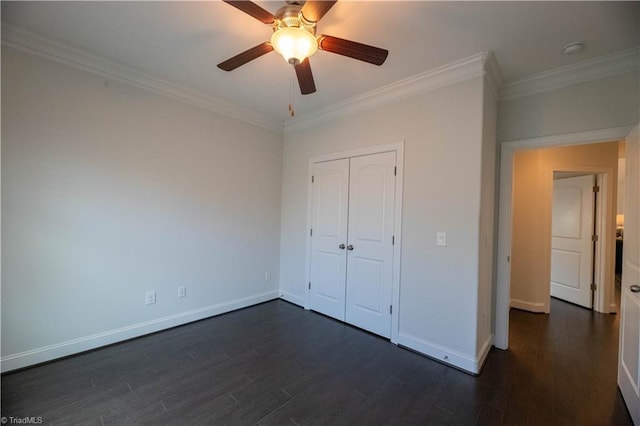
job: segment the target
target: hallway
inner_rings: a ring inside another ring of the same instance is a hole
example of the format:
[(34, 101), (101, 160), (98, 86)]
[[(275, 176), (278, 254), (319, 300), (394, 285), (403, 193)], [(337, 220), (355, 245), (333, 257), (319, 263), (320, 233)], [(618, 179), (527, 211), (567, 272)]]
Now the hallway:
[(514, 309), (510, 312), (510, 350), (505, 352), (494, 350), (489, 359), (480, 380), (503, 381), (502, 386), (496, 387), (506, 393), (498, 398), (505, 414), (503, 420), (504, 424), (544, 424), (623, 425), (632, 423), (616, 384), (619, 316), (596, 313), (557, 299), (551, 298), (551, 315), (534, 314)]

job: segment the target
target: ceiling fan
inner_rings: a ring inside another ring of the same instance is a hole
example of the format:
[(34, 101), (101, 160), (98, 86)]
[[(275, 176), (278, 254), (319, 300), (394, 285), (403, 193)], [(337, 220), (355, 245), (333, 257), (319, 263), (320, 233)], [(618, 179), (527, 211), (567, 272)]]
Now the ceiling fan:
[(318, 22), (331, 8), (337, 1), (312, 0), (302, 1), (288, 0), (286, 5), (273, 14), (251, 1), (222, 0), (267, 25), (272, 26), (273, 32), (271, 40), (260, 44), (222, 62), (217, 66), (222, 70), (231, 71), (257, 58), (274, 50), (282, 55), (286, 61), (294, 66), (302, 95), (314, 93), (316, 89), (309, 61), (309, 57), (319, 49), (325, 51), (338, 54), (377, 65), (382, 65), (387, 57), (388, 51), (380, 48), (323, 34), (316, 38), (316, 26)]

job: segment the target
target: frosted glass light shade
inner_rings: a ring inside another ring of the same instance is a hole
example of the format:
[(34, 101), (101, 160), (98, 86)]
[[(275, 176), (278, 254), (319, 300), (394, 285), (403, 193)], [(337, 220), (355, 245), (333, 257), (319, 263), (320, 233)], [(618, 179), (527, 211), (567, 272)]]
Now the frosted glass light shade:
[(293, 65), (299, 64), (306, 58), (314, 54), (317, 49), (317, 42), (315, 37), (310, 32), (298, 27), (281, 28), (272, 34), (271, 43), (275, 51), (282, 55), (287, 62)]

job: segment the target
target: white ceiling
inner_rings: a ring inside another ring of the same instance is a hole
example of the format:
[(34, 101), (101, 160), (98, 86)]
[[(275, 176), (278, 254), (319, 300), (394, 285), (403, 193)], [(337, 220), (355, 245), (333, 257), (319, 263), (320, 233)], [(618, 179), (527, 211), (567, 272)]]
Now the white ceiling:
[[(318, 34), (327, 34), (385, 48), (390, 51), (386, 63), (379, 67), (319, 50), (310, 60), (318, 92), (302, 97), (295, 82), (295, 105), (297, 114), (308, 114), (366, 92), (485, 51), (493, 51), (505, 82), (509, 82), (552, 69), (625, 50), (640, 45), (640, 2), (513, 2), (349, 1), (341, 0), (327, 13), (318, 25)], [(296, 77), (293, 68), (274, 52), (257, 59), (229, 73), (216, 68), (217, 63), (271, 38), (271, 28), (223, 2), (2, 2), (2, 21), (201, 94), (246, 108), (275, 120), (288, 120), (289, 82)], [(579, 54), (567, 56), (560, 54), (561, 47), (572, 41), (584, 41), (585, 49)], [(256, 1), (273, 14), (284, 2)]]

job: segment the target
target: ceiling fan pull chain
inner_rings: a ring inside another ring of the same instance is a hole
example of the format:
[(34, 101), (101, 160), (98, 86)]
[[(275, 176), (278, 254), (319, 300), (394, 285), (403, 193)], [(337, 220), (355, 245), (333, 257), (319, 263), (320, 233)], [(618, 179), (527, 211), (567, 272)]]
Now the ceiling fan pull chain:
[(293, 99), (294, 93), (293, 95), (294, 86), (294, 82), (292, 78), (290, 78), (290, 86), (289, 103), (288, 108), (290, 112), (291, 117), (294, 117), (295, 113), (293, 105)]

